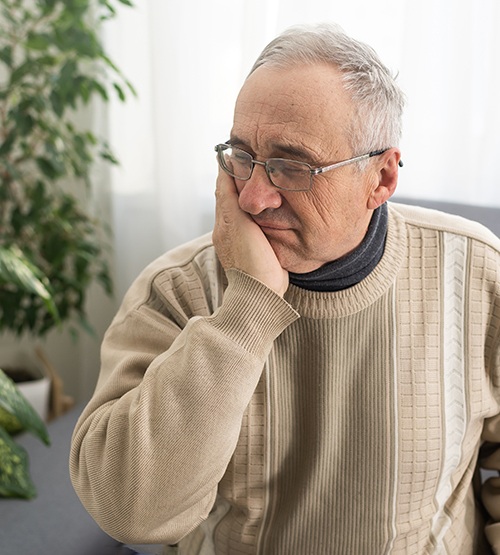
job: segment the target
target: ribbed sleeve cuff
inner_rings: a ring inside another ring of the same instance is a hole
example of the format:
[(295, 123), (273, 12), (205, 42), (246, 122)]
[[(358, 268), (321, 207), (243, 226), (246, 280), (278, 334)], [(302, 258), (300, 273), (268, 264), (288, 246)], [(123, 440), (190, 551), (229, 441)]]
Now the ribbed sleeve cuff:
[(238, 270), (232, 269), (227, 271), (228, 286), (225, 292), (222, 305), (209, 319), (213, 327), (225, 335), (246, 350), (258, 356), (267, 356), (274, 340), (292, 323), (299, 318), (299, 314), (294, 310), (292, 306), (272, 290), (259, 281), (247, 274)]

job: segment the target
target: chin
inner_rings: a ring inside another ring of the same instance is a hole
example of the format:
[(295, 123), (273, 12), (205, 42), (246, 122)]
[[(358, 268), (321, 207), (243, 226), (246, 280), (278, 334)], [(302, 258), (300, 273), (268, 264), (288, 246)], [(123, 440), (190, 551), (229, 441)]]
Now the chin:
[(289, 272), (300, 274), (301, 273), (307, 273), (315, 270), (324, 264), (315, 260), (299, 249), (283, 242), (274, 240), (268, 237), (270, 243), (282, 268)]
[(323, 264), (306, 259), (301, 258), (297, 253), (284, 249), (274, 249), (279, 262), (283, 269), (289, 272), (299, 274), (311, 272), (319, 268)]

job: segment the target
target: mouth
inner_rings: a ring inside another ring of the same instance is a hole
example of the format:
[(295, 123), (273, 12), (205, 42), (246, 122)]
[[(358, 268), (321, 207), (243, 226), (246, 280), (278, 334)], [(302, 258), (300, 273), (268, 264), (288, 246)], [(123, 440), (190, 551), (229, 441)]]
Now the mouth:
[(265, 232), (268, 231), (285, 231), (290, 229), (290, 226), (284, 223), (277, 222), (271, 221), (264, 221), (258, 220), (254, 218), (255, 223)]

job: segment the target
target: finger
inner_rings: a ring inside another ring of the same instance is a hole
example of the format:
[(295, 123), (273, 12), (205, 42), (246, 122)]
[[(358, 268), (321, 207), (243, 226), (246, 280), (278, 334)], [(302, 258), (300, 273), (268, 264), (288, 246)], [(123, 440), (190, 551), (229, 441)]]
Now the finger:
[(225, 172), (219, 168), (218, 175), (216, 181), (216, 187), (215, 191), (216, 201), (223, 202), (226, 198), (233, 202), (237, 202), (238, 194), (236, 186), (234, 179)]
[(234, 179), (223, 171), (219, 169), (216, 184), (216, 209), (215, 213), (216, 221), (220, 224), (232, 225), (236, 222), (253, 222), (250, 216), (240, 208), (239, 201), (239, 194)]

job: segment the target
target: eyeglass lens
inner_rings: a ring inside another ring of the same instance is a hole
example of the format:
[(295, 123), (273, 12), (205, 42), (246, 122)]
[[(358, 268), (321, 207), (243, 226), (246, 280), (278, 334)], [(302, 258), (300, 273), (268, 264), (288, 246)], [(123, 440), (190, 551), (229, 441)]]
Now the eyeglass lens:
[[(295, 190), (308, 190), (310, 187), (311, 176), (309, 166), (301, 162), (276, 158), (271, 158), (265, 164), (267, 174), (274, 185), (282, 189)], [(224, 170), (237, 179), (246, 180), (250, 178), (253, 168), (254, 162), (250, 154), (240, 149), (226, 145), (224, 149), (220, 148), (220, 159)]]

